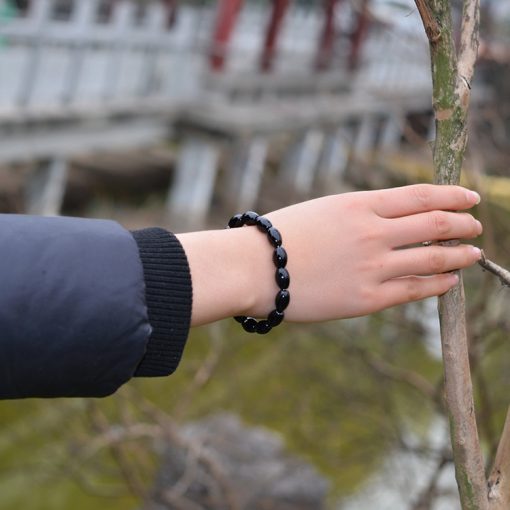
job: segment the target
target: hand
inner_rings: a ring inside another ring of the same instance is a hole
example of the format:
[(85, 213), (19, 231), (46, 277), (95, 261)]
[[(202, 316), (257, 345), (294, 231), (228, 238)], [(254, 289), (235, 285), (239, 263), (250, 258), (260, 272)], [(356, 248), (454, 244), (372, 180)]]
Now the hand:
[[(426, 241), (474, 238), (482, 232), (482, 225), (469, 214), (454, 212), (468, 209), (479, 201), (479, 195), (464, 188), (455, 186), (414, 185), (400, 188), (328, 196), (291, 206), (266, 215), (281, 233), (289, 259), (288, 268), (291, 278), (290, 289), (291, 301), (286, 313), (286, 321), (319, 321), (365, 315), (395, 305), (445, 293), (458, 282), (457, 276), (448, 272), (473, 265), (480, 257), (480, 249), (468, 245), (448, 246), (415, 246)], [(230, 315), (249, 315), (263, 318), (273, 307), (277, 288), (273, 278), (274, 268), (271, 258), (272, 249), (263, 235), (254, 227), (179, 235), (189, 259), (194, 287), (193, 324), (203, 323)]]

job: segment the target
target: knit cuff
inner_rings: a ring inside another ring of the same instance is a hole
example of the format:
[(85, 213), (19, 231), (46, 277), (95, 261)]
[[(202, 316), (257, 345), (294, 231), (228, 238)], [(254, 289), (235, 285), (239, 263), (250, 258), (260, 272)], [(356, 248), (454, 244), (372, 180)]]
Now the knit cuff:
[(180, 361), (190, 328), (192, 297), (192, 287), (189, 267), (186, 255), (179, 241), (172, 233), (160, 228), (150, 228), (131, 232), (138, 246), (144, 272), (146, 299), (149, 320), (152, 330), (144, 356), (136, 370), (134, 377), (146, 377), (165, 376), (174, 372)]

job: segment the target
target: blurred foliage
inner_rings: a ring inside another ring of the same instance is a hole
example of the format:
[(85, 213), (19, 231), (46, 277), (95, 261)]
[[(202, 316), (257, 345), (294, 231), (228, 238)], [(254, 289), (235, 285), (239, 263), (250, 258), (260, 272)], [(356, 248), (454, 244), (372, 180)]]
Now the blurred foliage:
[[(2, 425), (0, 439), (0, 508), (48, 509), (71, 508), (78, 510), (106, 504), (110, 510), (132, 508), (136, 504), (111, 451), (105, 449), (85, 462), (83, 454), (97, 431), (91, 424), (90, 406), (97, 406), (112, 428), (121, 421), (127, 405), (134, 421), (140, 419), (140, 410), (130, 404), (129, 387), (138, 387), (145, 397), (180, 421), (196, 418), (224, 409), (239, 413), (247, 422), (267, 426), (282, 433), (290, 449), (310, 460), (335, 483), (336, 494), (352, 493), (381, 462), (385, 455), (396, 443), (401, 429), (424, 430), (432, 412), (433, 406), (417, 396), (416, 390), (394, 381), (383, 379), (368, 366), (362, 354), (365, 350), (389, 360), (395, 365), (419, 372), (434, 382), (440, 376), (439, 363), (428, 355), (420, 339), (421, 326), (404, 320), (401, 309), (372, 317), (317, 326), (286, 326), (269, 337), (256, 339), (241, 332), (237, 325), (227, 322), (194, 331), (188, 345), (182, 365), (175, 375), (167, 379), (134, 381), (115, 396), (101, 401), (74, 400), (2, 402)], [(211, 373), (204, 384), (196, 385), (196, 373), (212, 354), (215, 360)], [(148, 487), (156, 464), (152, 457), (145, 472)], [(138, 441), (147, 454), (154, 451), (153, 445)]]

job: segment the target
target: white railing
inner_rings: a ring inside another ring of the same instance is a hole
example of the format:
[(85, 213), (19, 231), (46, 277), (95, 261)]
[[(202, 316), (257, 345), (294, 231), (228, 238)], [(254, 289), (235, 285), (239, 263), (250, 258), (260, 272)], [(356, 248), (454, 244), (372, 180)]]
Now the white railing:
[(272, 76), (258, 73), (259, 58), (269, 9), (246, 5), (232, 37), (225, 74), (213, 77), (208, 71), (208, 57), (215, 14), (214, 6), (198, 8), (181, 3), (175, 23), (169, 28), (167, 12), (159, 1), (150, 2), (143, 20), (136, 20), (137, 7), (134, 0), (117, 0), (108, 21), (99, 16), (102, 0), (75, 0), (68, 20), (53, 15), (57, 0), (33, 0), (27, 15), (0, 20), (0, 164), (38, 162), (27, 190), (27, 210), (37, 214), (57, 214), (65, 189), (66, 164), (79, 153), (152, 146), (167, 139), (177, 119), (183, 136), (168, 206), (171, 214), (201, 221), (209, 208), (217, 177), (221, 150), (230, 150), (232, 193), (242, 208), (250, 208), (257, 198), (269, 146), (274, 136), (283, 133), (294, 140), (282, 167), (282, 179), (304, 196), (309, 193), (316, 179), (327, 183), (339, 181), (352, 155), (370, 153), (376, 144), (386, 151), (399, 145), (407, 112), (427, 109), (430, 102), (426, 41), (391, 31), (372, 31), (361, 68), (356, 75), (347, 74), (337, 63), (332, 71), (316, 77), (311, 70), (322, 24), (320, 9), (292, 9), (286, 19)]
[(167, 16), (162, 4), (155, 2), (150, 4), (142, 23), (135, 20), (136, 2), (123, 0), (115, 3), (111, 19), (105, 22), (98, 17), (100, 0), (75, 0), (70, 20), (54, 19), (54, 0), (33, 0), (26, 16), (0, 21), (0, 109), (41, 105), (65, 105), (80, 103), (121, 101), (127, 99), (162, 97), (179, 100), (193, 96), (196, 92), (204, 62), (197, 45), (199, 38), (198, 27), (205, 28), (200, 19), (208, 14), (205, 10), (186, 7), (181, 9), (176, 24), (170, 28), (166, 24)]

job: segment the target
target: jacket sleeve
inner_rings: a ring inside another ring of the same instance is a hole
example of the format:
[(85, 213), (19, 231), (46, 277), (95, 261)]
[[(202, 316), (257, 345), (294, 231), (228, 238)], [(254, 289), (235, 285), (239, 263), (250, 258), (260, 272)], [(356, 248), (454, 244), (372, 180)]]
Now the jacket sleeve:
[(132, 234), (113, 221), (67, 218), (49, 218), (14, 215), (0, 215), (0, 398), (87, 396), (99, 397), (111, 394), (134, 375), (166, 375), (176, 369), (187, 335), (191, 310), (191, 281), (185, 255), (176, 238), (162, 229), (150, 229)]

